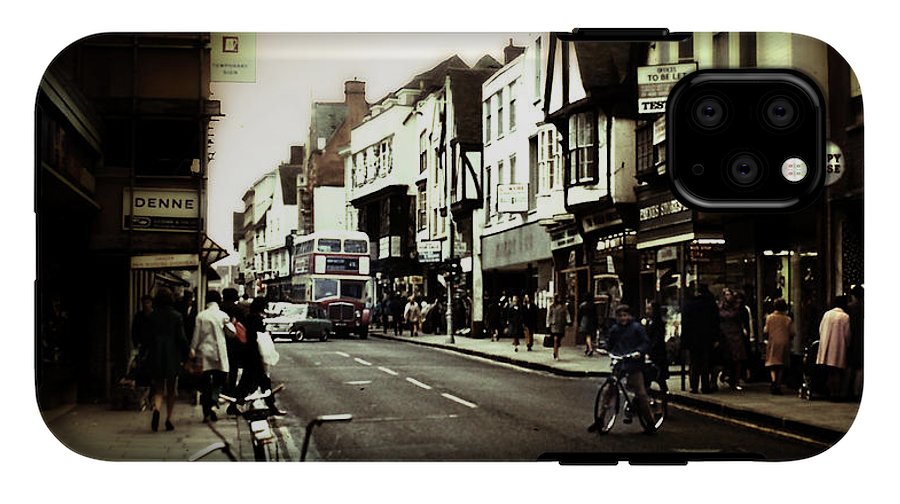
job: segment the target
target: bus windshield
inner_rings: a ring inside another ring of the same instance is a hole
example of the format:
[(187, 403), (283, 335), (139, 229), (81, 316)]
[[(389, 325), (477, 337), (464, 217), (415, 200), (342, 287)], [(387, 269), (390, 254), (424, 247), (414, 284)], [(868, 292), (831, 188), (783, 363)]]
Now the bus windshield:
[(338, 281), (334, 279), (314, 279), (314, 300), (318, 300), (323, 298), (336, 296), (338, 292)]
[(366, 282), (361, 280), (341, 280), (341, 296), (344, 297), (356, 299), (363, 299), (365, 292)]

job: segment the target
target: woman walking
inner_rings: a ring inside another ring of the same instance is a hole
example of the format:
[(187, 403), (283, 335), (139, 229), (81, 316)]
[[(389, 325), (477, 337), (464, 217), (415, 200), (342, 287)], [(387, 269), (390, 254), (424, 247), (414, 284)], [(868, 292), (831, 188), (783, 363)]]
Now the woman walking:
[(149, 334), (151, 341), (149, 352), (150, 374), (153, 403), (151, 426), (152, 431), (158, 431), (162, 403), (164, 394), (166, 401), (166, 411), (165, 430), (170, 431), (175, 430), (171, 421), (176, 399), (176, 379), (183, 363), (188, 356), (189, 344), (185, 335), (183, 319), (174, 307), (174, 297), (172, 291), (165, 287), (159, 287), (154, 298), (154, 309), (149, 318)]
[(511, 302), (508, 308), (508, 327), (509, 335), (513, 340), (514, 351), (518, 352), (519, 338), (523, 336), (524, 332), (523, 315), (523, 311), (517, 295), (513, 295)]
[(741, 390), (742, 365), (747, 357), (744, 341), (744, 332), (741, 320), (741, 313), (732, 290), (727, 288), (723, 292), (723, 299), (719, 308), (720, 325), (724, 346), (723, 364), (731, 364), (730, 375), (728, 382), (732, 390), (737, 391)]
[(407, 324), (409, 325), (412, 336), (417, 336), (418, 334), (421, 322), (421, 310), (414, 297), (410, 296), (404, 311), (404, 317)]
[(657, 372), (655, 380), (660, 385), (660, 390), (664, 392), (668, 391), (667, 382), (669, 375), (669, 370), (668, 359), (665, 341), (665, 323), (663, 319), (661, 307), (659, 302), (654, 301), (648, 304), (646, 310), (646, 331), (651, 341), (651, 348), (649, 354), (651, 360), (657, 368)]
[(553, 342), (553, 360), (559, 360), (559, 346), (564, 334), (567, 323), (568, 314), (565, 305), (561, 303), (559, 295), (555, 295), (552, 305), (548, 308), (548, 318), (547, 322)]
[(774, 311), (766, 317), (764, 329), (764, 334), (767, 338), (765, 365), (770, 371), (771, 379), (770, 392), (774, 395), (782, 395), (781, 386), (784, 366), (789, 362), (791, 341), (795, 335), (791, 317), (787, 315), (787, 304), (784, 299), (779, 298), (774, 301)]
[(578, 308), (579, 316), (580, 317), (578, 331), (584, 336), (586, 347), (584, 352), (586, 356), (591, 356), (594, 352), (593, 341), (596, 335), (597, 329), (597, 316), (595, 307), (588, 294), (583, 295), (584, 300), (580, 304)]

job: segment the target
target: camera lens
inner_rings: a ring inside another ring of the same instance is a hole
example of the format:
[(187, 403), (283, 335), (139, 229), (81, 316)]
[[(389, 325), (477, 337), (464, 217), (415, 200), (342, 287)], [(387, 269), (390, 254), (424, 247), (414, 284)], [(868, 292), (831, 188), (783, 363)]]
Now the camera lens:
[(725, 120), (727, 116), (727, 112), (724, 103), (719, 99), (711, 96), (707, 96), (701, 98), (695, 102), (694, 111), (694, 117), (696, 124), (705, 129), (713, 129), (719, 127)]
[(728, 166), (728, 177), (731, 182), (741, 188), (748, 188), (756, 184), (761, 180), (763, 172), (761, 164), (754, 155), (747, 153), (743, 153), (733, 157)]
[(765, 104), (765, 117), (768, 124), (777, 129), (786, 129), (794, 125), (798, 116), (798, 109), (792, 99), (785, 96), (779, 96), (771, 99)]

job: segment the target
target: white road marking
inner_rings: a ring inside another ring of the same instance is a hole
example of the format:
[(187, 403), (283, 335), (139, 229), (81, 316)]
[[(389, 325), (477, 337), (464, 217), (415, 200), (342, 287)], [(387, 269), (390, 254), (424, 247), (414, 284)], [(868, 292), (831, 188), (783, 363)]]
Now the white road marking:
[(361, 385), (368, 384), (372, 383), (372, 380), (359, 380), (357, 381), (351, 381), (345, 382), (345, 384), (352, 385)]
[(394, 376), (397, 376), (399, 373), (388, 368), (384, 367), (378, 367), (378, 369), (384, 372)]
[(345, 357), (350, 357), (350, 355), (344, 352), (339, 351), (335, 351), (336, 354)]
[(367, 366), (371, 366), (373, 364), (360, 358), (354, 358), (355, 361), (359, 363)]
[(470, 408), (477, 408), (477, 405), (468, 401), (464, 400), (460, 398), (447, 393), (442, 393), (441, 395), (446, 398), (456, 402), (464, 405)]
[(405, 380), (417, 386), (426, 390), (430, 390), (433, 388), (432, 387), (426, 384), (414, 379), (408, 376)]

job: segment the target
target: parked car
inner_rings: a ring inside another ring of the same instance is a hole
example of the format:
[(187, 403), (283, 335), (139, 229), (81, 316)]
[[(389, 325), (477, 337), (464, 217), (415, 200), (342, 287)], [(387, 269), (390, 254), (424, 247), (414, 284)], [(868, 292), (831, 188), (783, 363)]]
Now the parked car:
[(289, 338), (295, 342), (311, 338), (326, 341), (333, 332), (332, 323), (329, 319), (324, 307), (316, 303), (300, 303), (282, 305), (280, 315), (264, 319), (266, 330), (273, 338)]

